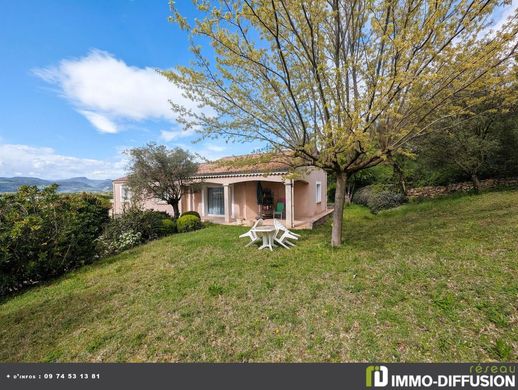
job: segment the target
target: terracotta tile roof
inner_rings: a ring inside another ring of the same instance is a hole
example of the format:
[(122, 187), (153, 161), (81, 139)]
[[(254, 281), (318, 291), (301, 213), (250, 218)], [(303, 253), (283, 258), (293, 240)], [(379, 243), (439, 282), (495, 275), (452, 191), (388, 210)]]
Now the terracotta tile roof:
[(216, 161), (207, 163), (200, 164), (196, 176), (219, 175), (248, 174), (257, 174), (280, 173), (287, 172), (290, 167), (287, 160), (284, 156), (281, 158), (273, 158), (270, 156), (258, 155), (250, 155), (230, 157), (226, 157)]
[[(223, 176), (232, 175), (255, 174), (276, 174), (288, 172), (290, 168), (290, 157), (281, 154), (274, 156), (270, 154), (250, 154), (248, 155), (225, 157), (215, 161), (206, 163), (201, 163), (195, 176), (199, 177), (208, 176)], [(127, 181), (127, 175), (113, 180), (116, 182), (123, 182)]]

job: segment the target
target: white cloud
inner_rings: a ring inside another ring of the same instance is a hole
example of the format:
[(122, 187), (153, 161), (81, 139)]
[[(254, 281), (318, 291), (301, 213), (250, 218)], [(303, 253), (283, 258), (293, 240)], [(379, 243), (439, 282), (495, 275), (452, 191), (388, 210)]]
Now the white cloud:
[(57, 66), (34, 69), (33, 73), (40, 78), (57, 87), (61, 95), (72, 103), (76, 110), (83, 115), (101, 132), (114, 133), (120, 131), (124, 124), (133, 121), (140, 121), (148, 119), (159, 119), (175, 123), (175, 116), (170, 107), (169, 100), (196, 110), (196, 104), (182, 96), (182, 91), (151, 67), (141, 68), (129, 65), (112, 54), (101, 50), (92, 50), (84, 57), (73, 59), (62, 59)]
[(104, 115), (95, 112), (84, 110), (80, 110), (79, 112), (88, 119), (93, 126), (97, 128), (100, 132), (107, 133), (118, 133), (118, 128), (116, 124)]
[(80, 176), (85, 176), (91, 179), (100, 179), (115, 178), (123, 175), (127, 161), (122, 155), (118, 155), (116, 159), (110, 160), (87, 159), (57, 154), (52, 148), (44, 147), (35, 147), (27, 145), (13, 144), (0, 144), (0, 176), (30, 176), (48, 179), (61, 179)]
[(196, 132), (193, 130), (172, 130), (170, 131), (162, 130), (160, 136), (161, 139), (167, 142), (169, 142), (179, 138), (183, 138), (188, 137), (194, 134)]
[[(123, 152), (131, 147), (123, 146), (118, 147), (113, 159), (106, 160), (82, 158), (58, 154), (54, 149), (47, 147), (40, 147), (18, 144), (0, 144), (0, 176), (10, 177), (15, 176), (28, 176), (46, 179), (63, 179), (72, 177), (85, 176), (91, 179), (113, 179), (124, 175), (128, 162), (128, 158)], [(227, 147), (214, 144), (206, 143), (193, 148), (183, 144), (175, 144), (175, 145), (192, 151), (209, 160), (216, 160), (229, 154)], [(244, 152), (235, 150), (230, 154), (235, 153), (239, 154)]]

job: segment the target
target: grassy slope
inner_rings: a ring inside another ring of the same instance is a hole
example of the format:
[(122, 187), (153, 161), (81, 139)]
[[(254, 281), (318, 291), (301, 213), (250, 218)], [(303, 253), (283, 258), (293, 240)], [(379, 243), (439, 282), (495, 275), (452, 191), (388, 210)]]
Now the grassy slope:
[(328, 246), (330, 226), (326, 225), (312, 232), (305, 232), (299, 245), (291, 251), (277, 250), (272, 253), (243, 247), (245, 242), (236, 238), (245, 229), (240, 227), (211, 226), (195, 233), (172, 236), (129, 251), (74, 273), (48, 285), (33, 289), (0, 305), (0, 361), (437, 361), (517, 360), (518, 340), (518, 274), (518, 192), (501, 192), (408, 205), (373, 216), (364, 209), (352, 206), (346, 210), (345, 246), (335, 251)]

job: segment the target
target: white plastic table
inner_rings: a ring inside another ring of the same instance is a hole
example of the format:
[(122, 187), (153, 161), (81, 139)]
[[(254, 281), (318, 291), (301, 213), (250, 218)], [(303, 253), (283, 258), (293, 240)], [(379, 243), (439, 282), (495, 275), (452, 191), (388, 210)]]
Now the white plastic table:
[(254, 229), (255, 233), (256, 231), (257, 236), (262, 237), (263, 242), (262, 246), (259, 247), (259, 250), (266, 248), (269, 248), (272, 252), (273, 250), (273, 243), (276, 230), (274, 226), (266, 226), (262, 225), (264, 226), (259, 226)]

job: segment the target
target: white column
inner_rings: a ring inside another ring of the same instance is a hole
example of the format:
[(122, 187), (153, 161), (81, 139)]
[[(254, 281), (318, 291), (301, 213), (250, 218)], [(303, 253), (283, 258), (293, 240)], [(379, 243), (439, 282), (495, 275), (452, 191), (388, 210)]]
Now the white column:
[(285, 208), (286, 220), (286, 224), (288, 228), (293, 228), (294, 213), (293, 200), (293, 187), (292, 180), (290, 180), (285, 182), (285, 203), (286, 201)]
[(234, 209), (235, 199), (234, 184), (232, 184), (230, 190), (231, 188), (231, 218), (235, 219), (235, 211)]
[(224, 184), (223, 189), (224, 187), (224, 210), (225, 222), (228, 223), (231, 221), (231, 202), (230, 189), (228, 184)]
[(205, 216), (206, 214), (206, 205), (207, 203), (206, 198), (207, 194), (206, 196), (207, 191), (205, 186), (204, 185), (201, 189), (201, 199), (202, 197), (201, 204), (201, 216)]

